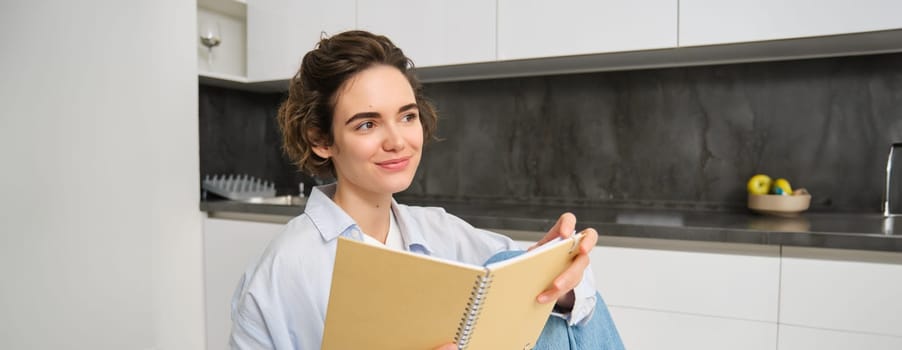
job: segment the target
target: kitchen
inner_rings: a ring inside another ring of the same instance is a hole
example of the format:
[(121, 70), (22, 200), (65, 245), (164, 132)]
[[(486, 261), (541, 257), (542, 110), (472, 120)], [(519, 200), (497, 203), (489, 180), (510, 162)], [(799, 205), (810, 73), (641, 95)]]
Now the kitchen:
[[(376, 20), (386, 17), (372, 1), (333, 2), (321, 11), (272, 11), (263, 0), (246, 5), (247, 37), (245, 71), (205, 72), (206, 64), (227, 58), (228, 26), (221, 27), (222, 44), (208, 51), (195, 36), (205, 12), (188, 1), (101, 4), (3, 4), (4, 41), (14, 48), (5, 57), (3, 152), (12, 163), (5, 175), (6, 197), (18, 199), (4, 205), (4, 270), (13, 282), (4, 285), (4, 348), (99, 348), (182, 349), (215, 348), (209, 286), (205, 289), (205, 244), (261, 240), (247, 235), (259, 221), (208, 218), (199, 208), (205, 151), (204, 103), (226, 95), (234, 108), (265, 111), (307, 47), (284, 42), (313, 43), (323, 29), (333, 32), (373, 20), (372, 28), (391, 34), (419, 64), (428, 92), (445, 115), (432, 157), (456, 162), (477, 161), (487, 172), (440, 173), (438, 164), (424, 164), (406, 199), (446, 203), (486, 228), (504, 221), (505, 207), (494, 203), (500, 197), (563, 206), (591, 207), (613, 201), (619, 206), (716, 204), (719, 211), (744, 210), (744, 181), (757, 171), (787, 177), (813, 192), (811, 212), (758, 233), (740, 225), (774, 225), (774, 220), (698, 229), (697, 209), (687, 208), (682, 215), (624, 211), (595, 227), (611, 233), (596, 250), (596, 275), (629, 348), (762, 348), (801, 349), (818, 339), (838, 348), (849, 342), (868, 348), (899, 348), (899, 284), (889, 284), (900, 271), (898, 239), (880, 234), (864, 235), (864, 242), (821, 233), (809, 240), (791, 227), (822, 231), (822, 213), (879, 213), (887, 148), (902, 137), (899, 124), (899, 23), (891, 1), (823, 2), (818, 9), (776, 1), (755, 7), (738, 2), (662, 1), (635, 8), (615, 2), (531, 3), (534, 7), (502, 1), (460, 3), (448, 16), (466, 16), (468, 25), (406, 23), (399, 30)], [(564, 179), (552, 177), (547, 169), (557, 146), (591, 158), (567, 159), (593, 169), (584, 174), (572, 169)], [(552, 141), (506, 150), (487, 142), (509, 127), (506, 141), (517, 145), (542, 130), (547, 115), (557, 116), (548, 127)], [(511, 236), (526, 240), (547, 222), (506, 219)], [(494, 219), (464, 212), (471, 193), (487, 194)], [(474, 146), (510, 153), (511, 164), (502, 169), (492, 158), (466, 158)], [(336, 21), (335, 27), (307, 28), (308, 38), (286, 39), (280, 25), (312, 26), (317, 20)], [(748, 114), (770, 123), (796, 119), (795, 127), (782, 133), (747, 121)], [(834, 299), (857, 295), (863, 304), (829, 308), (810, 294)], [(296, 189), (299, 178), (264, 172), (284, 193)], [(211, 225), (241, 224), (232, 236), (205, 236)], [(433, 54), (423, 39), (436, 37), (453, 50)], [(773, 149), (754, 143), (762, 130), (772, 131)], [(588, 40), (573, 33), (616, 33), (610, 40)], [(255, 22), (272, 41), (254, 47)], [(826, 272), (844, 275), (846, 283), (811, 279)], [(250, 173), (283, 166), (267, 160), (256, 169), (231, 169)], [(219, 252), (219, 257), (243, 266), (249, 258)], [(824, 134), (839, 139), (823, 150), (815, 141)], [(429, 13), (428, 5), (406, 5), (415, 14)], [(699, 161), (700, 148), (714, 152), (706, 164)], [(616, 236), (628, 226), (642, 226), (644, 231)], [(257, 213), (277, 222), (289, 214)], [(495, 119), (476, 125), (487, 109)], [(858, 243), (855, 249), (818, 250)], [(254, 22), (254, 14), (271, 16), (269, 21)], [(288, 6), (326, 6), (290, 1)], [(693, 92), (701, 103), (684, 103)], [(766, 151), (757, 162), (749, 152)], [(531, 21), (540, 12), (548, 23)], [(456, 33), (445, 38), (432, 30)], [(782, 60), (822, 56), (819, 60)], [(857, 291), (855, 285), (880, 286)]]

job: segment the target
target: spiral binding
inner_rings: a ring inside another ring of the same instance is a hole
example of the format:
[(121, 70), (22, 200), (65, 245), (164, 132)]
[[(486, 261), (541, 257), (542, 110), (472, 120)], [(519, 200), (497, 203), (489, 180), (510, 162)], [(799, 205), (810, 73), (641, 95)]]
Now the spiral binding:
[(455, 340), (460, 350), (466, 350), (469, 344), (474, 329), (481, 313), (485, 301), (486, 293), (491, 286), (492, 278), (490, 274), (486, 273), (486, 275), (481, 276), (475, 281), (474, 286), (465, 311), (463, 315), (456, 334)]

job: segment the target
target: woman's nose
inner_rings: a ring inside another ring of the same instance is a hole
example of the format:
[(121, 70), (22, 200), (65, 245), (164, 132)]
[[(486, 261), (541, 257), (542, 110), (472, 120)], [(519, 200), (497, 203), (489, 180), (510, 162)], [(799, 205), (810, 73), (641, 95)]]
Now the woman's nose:
[(383, 143), (383, 147), (385, 151), (399, 151), (404, 149), (405, 143), (403, 135), (400, 128), (396, 125), (388, 125), (383, 129), (386, 133), (384, 142)]

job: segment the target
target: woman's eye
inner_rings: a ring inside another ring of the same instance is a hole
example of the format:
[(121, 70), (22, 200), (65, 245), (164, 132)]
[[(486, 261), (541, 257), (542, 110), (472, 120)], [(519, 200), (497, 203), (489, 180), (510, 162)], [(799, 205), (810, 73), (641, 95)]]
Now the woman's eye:
[(374, 127), (375, 124), (371, 121), (367, 121), (362, 123), (357, 126), (356, 130), (368, 130)]
[(416, 114), (412, 113), (410, 114), (408, 114), (402, 117), (402, 121), (407, 122), (413, 121), (414, 120), (418, 117)]

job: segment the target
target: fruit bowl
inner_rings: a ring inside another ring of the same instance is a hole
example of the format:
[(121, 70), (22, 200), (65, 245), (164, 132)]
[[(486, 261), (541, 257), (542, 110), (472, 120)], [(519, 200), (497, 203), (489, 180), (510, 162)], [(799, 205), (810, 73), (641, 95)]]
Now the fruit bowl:
[(793, 217), (809, 208), (811, 198), (811, 194), (789, 195), (778, 195), (768, 194), (764, 195), (754, 194), (748, 194), (748, 208), (758, 213), (787, 217)]

